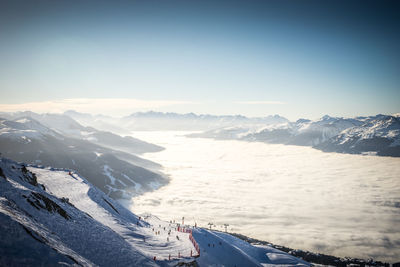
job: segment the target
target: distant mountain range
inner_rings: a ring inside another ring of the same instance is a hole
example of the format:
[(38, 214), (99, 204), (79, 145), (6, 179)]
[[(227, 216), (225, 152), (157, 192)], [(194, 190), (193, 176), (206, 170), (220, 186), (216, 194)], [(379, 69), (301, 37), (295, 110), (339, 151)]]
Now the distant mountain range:
[(84, 118), (87, 125), (93, 125), (101, 122), (105, 125), (126, 129), (123, 131), (152, 130), (150, 131), (173, 130), (200, 131), (200, 133), (191, 134), (190, 137), (202, 137), (220, 139), (233, 139), (251, 141), (260, 141), (268, 143), (293, 145), (310, 146), (328, 152), (367, 154), (372, 154), (384, 156), (400, 156), (400, 147), (399, 143), (400, 133), (399, 120), (400, 114), (386, 115), (379, 114), (374, 116), (370, 116), (349, 118), (325, 116), (316, 120), (302, 119), (292, 122), (281, 116), (277, 115), (255, 118), (250, 118), (239, 115), (218, 116), (214, 115), (199, 115), (192, 113), (185, 114), (154, 112), (138, 112), (122, 118), (112, 118), (101, 115), (94, 116), (73, 111), (65, 112), (78, 120)]
[(334, 152), (358, 154), (366, 153), (387, 156), (400, 156), (400, 117), (397, 115), (380, 115), (365, 117), (348, 118), (332, 117), (326, 115), (320, 119), (313, 121), (305, 119), (301, 119), (295, 122), (288, 122), (265, 125), (239, 125), (227, 127), (223, 127), (199, 133), (188, 135), (191, 137), (197, 137), (221, 139), (233, 139), (251, 141), (260, 141), (268, 143), (293, 145), (310, 146), (328, 152)]
[[(93, 184), (110, 196), (116, 199), (129, 199), (133, 196), (144, 192), (156, 189), (167, 183), (167, 179), (157, 172), (158, 164), (140, 158), (131, 152), (152, 152), (161, 150), (163, 148), (129, 137), (123, 137), (107, 132), (98, 131), (92, 128), (84, 127), (67, 116), (50, 114), (41, 115), (32, 113), (8, 114), (9, 119), (0, 119), (0, 151), (2, 155), (18, 161), (60, 168), (69, 168), (77, 171), (86, 177)], [(46, 126), (32, 117), (37, 118), (48, 126)]]
[(73, 110), (70, 110), (63, 113), (65, 115), (73, 119), (81, 124), (81, 125), (94, 127), (96, 129), (104, 131), (108, 131), (122, 135), (129, 135), (131, 131), (125, 128), (124, 125), (120, 125), (119, 118), (112, 117), (103, 115), (92, 115), (88, 113), (83, 113), (77, 112)]
[[(159, 151), (164, 148), (127, 136), (123, 137), (114, 132), (130, 134), (132, 131), (147, 130), (155, 131), (170, 130), (198, 131), (188, 136), (219, 139), (231, 139), (247, 141), (258, 141), (277, 144), (308, 146), (327, 152), (332, 152), (400, 157), (400, 131), (399, 114), (349, 118), (325, 116), (317, 120), (300, 119), (294, 122), (278, 115), (255, 118), (250, 118), (240, 115), (224, 116), (149, 112), (139, 112), (120, 118), (114, 118), (102, 115), (93, 115), (70, 111), (60, 114), (40, 114), (29, 112), (0, 113), (1, 122), (0, 127), (0, 151), (6, 156), (15, 160), (50, 166), (75, 169), (104, 192), (115, 198), (129, 198), (134, 195), (158, 188), (168, 181), (158, 172), (160, 165), (140, 158), (136, 154)], [(95, 125), (102, 127), (102, 130), (96, 130)]]
[(120, 118), (113, 118), (101, 115), (94, 115), (79, 113), (75, 111), (68, 111), (64, 113), (84, 125), (106, 130), (118, 132), (135, 131), (161, 131), (165, 130), (180, 131), (204, 131), (222, 127), (226, 127), (236, 125), (272, 124), (289, 122), (287, 119), (278, 115), (274, 115), (257, 118), (250, 118), (240, 115), (225, 115), (221, 116), (213, 115), (199, 115), (192, 113), (183, 114), (173, 113), (154, 112), (154, 111), (134, 113), (128, 116)]

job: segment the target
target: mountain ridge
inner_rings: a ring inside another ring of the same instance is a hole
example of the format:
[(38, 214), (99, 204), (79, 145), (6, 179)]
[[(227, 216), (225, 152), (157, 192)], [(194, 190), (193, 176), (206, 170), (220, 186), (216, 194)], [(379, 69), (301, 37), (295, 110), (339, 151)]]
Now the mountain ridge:
[[(223, 127), (203, 132), (187, 135), (190, 137), (199, 137), (221, 139), (232, 139), (248, 141), (260, 141), (268, 143), (292, 145), (309, 146), (327, 152), (333, 152), (357, 154), (374, 154), (384, 156), (400, 157), (400, 130), (399, 117), (397, 116), (379, 114), (374, 116), (349, 118), (324, 116), (322, 118), (315, 120), (300, 119), (295, 122), (267, 125), (253, 125), (253, 128), (246, 125), (240, 125), (233, 127)], [(359, 141), (352, 144), (345, 145), (341, 140), (354, 140), (357, 134)], [(393, 122), (388, 124), (384, 122)]]
[(0, 120), (0, 149), (3, 155), (18, 161), (56, 167), (74, 169), (86, 176), (90, 181), (104, 192), (116, 199), (122, 198), (129, 199), (133, 196), (148, 191), (153, 190), (167, 183), (168, 179), (163, 175), (157, 171), (158, 165), (130, 154), (115, 150), (84, 140), (63, 135), (41, 124), (37, 121), (28, 117), (18, 118), (14, 121), (4, 120)]

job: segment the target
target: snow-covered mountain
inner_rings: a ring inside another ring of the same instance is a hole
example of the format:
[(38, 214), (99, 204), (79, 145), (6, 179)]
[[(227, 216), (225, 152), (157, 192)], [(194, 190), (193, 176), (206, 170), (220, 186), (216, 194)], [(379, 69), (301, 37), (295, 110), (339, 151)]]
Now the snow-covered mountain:
[(18, 140), (18, 139), (23, 142), (29, 142), (29, 138), (42, 140), (46, 138), (46, 136), (51, 136), (57, 139), (63, 140), (63, 136), (41, 124), (37, 121), (27, 117), (22, 117), (12, 121), (0, 118), (0, 136), (8, 138)]
[(221, 140), (228, 139), (247, 139), (249, 140), (254, 139), (253, 136), (258, 134), (260, 138), (262, 133), (272, 132), (276, 130), (281, 129), (285, 130), (290, 129), (290, 122), (283, 122), (285, 123), (257, 124), (244, 124), (226, 127), (222, 127), (202, 132), (188, 134), (187, 136), (191, 137), (195, 137), (212, 138)]
[(48, 128), (65, 136), (89, 141), (102, 146), (127, 152), (137, 154), (148, 152), (157, 152), (162, 150), (162, 147), (128, 136), (123, 137), (108, 131), (100, 131), (92, 127), (85, 127), (67, 115), (50, 113), (40, 114), (28, 111), (23, 112), (7, 113), (0, 113), (0, 117), (2, 117), (11, 120), (16, 120), (20, 118), (32, 118)]
[(137, 112), (121, 118), (114, 118), (106, 116), (81, 113), (74, 111), (67, 111), (63, 114), (67, 115), (85, 126), (91, 126), (100, 129), (120, 133), (124, 133), (132, 131), (161, 131), (165, 130), (182, 131), (205, 131), (217, 128), (237, 126), (239, 125), (270, 124), (289, 123), (287, 119), (278, 115), (271, 115), (263, 117), (251, 118), (240, 115), (220, 115), (198, 114), (192, 113), (182, 114), (170, 112), (156, 112), (152, 111), (146, 112)]
[(326, 116), (314, 121), (303, 119), (292, 122), (269, 124), (265, 124), (243, 125), (218, 128), (203, 132), (189, 135), (191, 137), (199, 137), (221, 139), (233, 139), (251, 141), (260, 141), (269, 143), (295, 145), (307, 146), (311, 146), (324, 151), (333, 151), (345, 153), (354, 153), (373, 152), (379, 155), (399, 156), (400, 142), (399, 143), (400, 133), (399, 116), (393, 115), (379, 115), (367, 117), (346, 118), (336, 117), (332, 117)]
[(135, 113), (121, 119), (126, 128), (133, 130), (176, 130), (195, 131), (208, 130), (220, 127), (227, 127), (239, 125), (268, 124), (283, 123), (289, 120), (278, 115), (256, 118), (250, 118), (240, 115), (230, 115), (220, 116), (203, 114), (199, 115), (192, 113), (183, 114), (173, 113), (151, 112), (141, 112)]
[(325, 115), (321, 119), (314, 121), (308, 121), (300, 120), (296, 122), (293, 126), (293, 135), (288, 144), (308, 146), (315, 146), (337, 135), (345, 129), (359, 125), (363, 122), (358, 121), (360, 120), (350, 118), (332, 117)]
[(84, 125), (94, 127), (99, 129), (121, 133), (125, 133), (131, 131), (159, 131), (163, 130), (186, 131), (203, 131), (213, 129), (219, 127), (226, 127), (241, 124), (271, 124), (289, 122), (286, 118), (276, 115), (257, 118), (250, 118), (240, 115), (228, 115), (222, 116), (203, 114), (199, 115), (193, 113), (181, 114), (169, 112), (165, 113), (152, 111), (146, 112), (138, 112), (122, 118), (113, 118), (101, 115), (93, 115), (81, 113), (74, 111), (68, 111), (64, 113)]
[(326, 141), (334, 136), (338, 135), (342, 131), (347, 128), (362, 124), (359, 120), (349, 118), (331, 117), (327, 115), (320, 119), (313, 121), (304, 119), (300, 119), (293, 123), (283, 124), (265, 128), (242, 137), (244, 139), (248, 140), (263, 141), (271, 143), (279, 143), (306, 146), (314, 146)]
[(128, 199), (137, 194), (156, 189), (167, 183), (167, 179), (159, 174), (138, 166), (153, 167), (158, 165), (139, 158), (133, 155), (107, 148), (93, 143), (86, 140), (68, 137), (39, 123), (39, 122), (29, 117), (23, 117), (13, 121), (0, 119), (0, 150), (3, 155), (15, 160), (35, 164), (39, 164), (61, 168), (67, 168), (76, 170), (86, 177), (90, 182), (115, 199), (124, 198)]
[(0, 241), (0, 265), (6, 266), (115, 266), (310, 266), (310, 264), (289, 254), (265, 245), (255, 246), (228, 234), (185, 226), (183, 231), (176, 231), (183, 228), (175, 223), (165, 222), (149, 214), (139, 217), (127, 210), (118, 203), (93, 186), (85, 179), (77, 174), (64, 169), (29, 167), (0, 157), (0, 228), (2, 235)]
[(272, 143), (279, 143), (299, 145), (310, 146), (318, 144), (325, 141), (341, 132), (344, 129), (357, 125), (357, 120), (350, 119), (336, 118), (326, 116), (316, 121), (301, 119), (295, 122), (281, 122), (266, 124), (241, 125), (229, 127), (223, 127), (211, 130), (201, 133), (192, 134), (191, 137), (201, 137), (221, 139), (238, 139), (254, 141), (262, 141)]
[(336, 136), (317, 146), (320, 149), (324, 151), (332, 151), (344, 153), (376, 153), (377, 155), (392, 156), (400, 156), (400, 116), (392, 116), (378, 115), (376, 116), (364, 119), (364, 123), (358, 126), (346, 129)]

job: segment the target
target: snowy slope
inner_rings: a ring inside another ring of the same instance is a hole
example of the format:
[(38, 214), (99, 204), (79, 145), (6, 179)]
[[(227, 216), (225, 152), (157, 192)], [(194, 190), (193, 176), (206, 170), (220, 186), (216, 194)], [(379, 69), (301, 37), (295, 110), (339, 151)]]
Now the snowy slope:
[[(72, 258), (81, 265), (120, 266), (157, 266), (152, 257), (166, 257), (179, 251), (188, 251), (192, 246), (187, 233), (174, 232), (174, 236), (178, 235), (181, 239), (171, 238), (168, 243), (165, 235), (154, 235), (153, 226), (143, 221), (87, 182), (76, 174), (69, 175), (68, 171), (30, 167), (25, 172), (23, 166), (9, 160), (1, 159), (0, 166), (5, 177), (0, 177), (0, 212), (16, 224), (20, 225), (39, 238), (33, 238), (28, 242), (33, 243), (40, 242), (54, 249), (60, 254)], [(155, 219), (150, 221), (158, 225), (159, 221)], [(8, 241), (13, 244), (13, 239)]]
[(177, 224), (162, 221), (148, 214), (140, 218), (94, 187), (85, 179), (74, 173), (61, 169), (30, 167), (26, 168), (22, 165), (10, 160), (2, 158), (0, 162), (0, 230), (13, 230), (1, 236), (0, 257), (6, 266), (21, 264), (30, 265), (71, 265), (75, 263), (84, 266), (175, 266), (180, 262), (195, 262), (200, 266), (273, 266), (310, 266), (307, 263), (281, 251), (268, 247), (253, 246), (233, 236), (198, 228), (193, 230), (193, 235), (200, 247), (200, 257), (194, 257), (197, 253), (187, 233), (177, 231)]
[(167, 179), (158, 173), (148, 170), (147, 167), (153, 168), (157, 168), (157, 165), (133, 155), (103, 147), (92, 143), (88, 141), (65, 136), (41, 124), (37, 121), (29, 117), (24, 117), (13, 121), (0, 119), (0, 150), (3, 156), (19, 161), (34, 164), (41, 164), (47, 166), (67, 168), (76, 170), (87, 178), (90, 182), (115, 199), (124, 198), (128, 199), (137, 194), (156, 189), (166, 183)]
[(201, 256), (197, 259), (197, 263), (201, 266), (310, 266), (310, 264), (302, 260), (292, 256), (286, 253), (268, 246), (254, 246), (244, 241), (226, 233), (219, 232), (202, 229), (195, 229), (193, 232), (193, 236), (201, 248)]
[(130, 136), (120, 136), (108, 131), (100, 131), (92, 127), (85, 127), (67, 115), (61, 114), (48, 113), (40, 114), (28, 111), (23, 112), (7, 113), (0, 113), (0, 116), (12, 121), (35, 121), (46, 128), (65, 136), (85, 140), (106, 147), (123, 151), (129, 153), (139, 154), (147, 152), (154, 152), (161, 151), (163, 148), (159, 146), (145, 142)]

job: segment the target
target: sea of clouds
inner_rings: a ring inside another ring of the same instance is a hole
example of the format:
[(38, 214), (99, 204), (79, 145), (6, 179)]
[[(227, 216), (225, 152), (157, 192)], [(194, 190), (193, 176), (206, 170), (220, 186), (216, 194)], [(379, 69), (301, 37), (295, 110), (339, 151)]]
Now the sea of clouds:
[(214, 223), (217, 230), (223, 230), (223, 224), (229, 224), (228, 231), (241, 233), (255, 238), (290, 247), (335, 255), (377, 259), (392, 262), (400, 260), (400, 158), (354, 155), (322, 152), (308, 147), (277, 145), (255, 142), (225, 141), (197, 138), (186, 138), (182, 132), (134, 132), (134, 136), (165, 147), (163, 152), (145, 154), (144, 157), (164, 165), (163, 171), (170, 176), (170, 183), (159, 190), (134, 198), (130, 209), (136, 213), (150, 212), (166, 220), (174, 219), (180, 221), (185, 216), (185, 223), (196, 224), (206, 227), (209, 222)]

